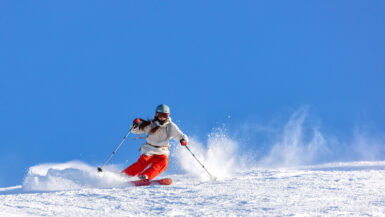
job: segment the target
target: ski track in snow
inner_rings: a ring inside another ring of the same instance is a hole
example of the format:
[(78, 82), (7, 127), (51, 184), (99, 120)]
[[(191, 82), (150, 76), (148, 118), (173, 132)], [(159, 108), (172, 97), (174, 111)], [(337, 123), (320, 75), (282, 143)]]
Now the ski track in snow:
[(170, 175), (174, 182), (171, 186), (152, 186), (142, 187), (124, 186), (105, 188), (92, 187), (71, 190), (49, 191), (26, 191), (22, 186), (18, 186), (0, 189), (0, 216), (134, 216), (294, 216), (385, 216), (385, 162), (375, 162), (373, 163), (350, 163), (288, 169), (266, 169), (258, 168), (245, 172), (239, 172), (229, 178), (213, 182), (200, 180), (196, 178), (184, 175)]

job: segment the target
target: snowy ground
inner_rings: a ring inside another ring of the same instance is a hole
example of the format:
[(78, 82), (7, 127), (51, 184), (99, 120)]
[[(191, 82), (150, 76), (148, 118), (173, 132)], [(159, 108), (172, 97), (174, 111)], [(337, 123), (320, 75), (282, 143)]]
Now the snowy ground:
[(354, 163), (333, 164), (292, 169), (266, 169), (258, 168), (245, 172), (234, 174), (230, 177), (213, 182), (205, 181), (185, 175), (172, 175), (174, 182), (172, 186), (161, 186), (133, 187), (126, 184), (126, 180), (107, 173), (109, 180), (102, 184), (100, 180), (106, 178), (91, 173), (85, 165), (69, 168), (63, 168), (52, 166), (34, 168), (36, 172), (31, 172), (21, 186), (0, 189), (0, 216), (133, 216), (280, 216), (385, 216), (385, 162), (358, 162)]

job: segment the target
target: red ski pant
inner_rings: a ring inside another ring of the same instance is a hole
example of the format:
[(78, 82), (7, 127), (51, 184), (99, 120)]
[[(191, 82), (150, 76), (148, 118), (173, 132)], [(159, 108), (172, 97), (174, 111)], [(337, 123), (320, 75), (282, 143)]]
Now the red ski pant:
[[(143, 175), (147, 175), (148, 179), (151, 180), (167, 169), (168, 161), (168, 156), (166, 155), (153, 155), (149, 156), (142, 154), (138, 160), (138, 161), (133, 164), (125, 169), (123, 172), (130, 176)], [(149, 166), (148, 170), (146, 168)]]

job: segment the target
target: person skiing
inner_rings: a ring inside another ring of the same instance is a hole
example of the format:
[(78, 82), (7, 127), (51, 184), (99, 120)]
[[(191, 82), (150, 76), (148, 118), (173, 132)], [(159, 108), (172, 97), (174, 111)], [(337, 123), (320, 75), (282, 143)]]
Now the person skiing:
[(146, 142), (140, 147), (141, 154), (140, 158), (136, 162), (125, 169), (126, 170), (121, 171), (129, 176), (138, 176), (142, 180), (151, 180), (166, 170), (168, 165), (168, 160), (170, 144), (169, 143), (170, 139), (172, 138), (180, 142), (182, 146), (186, 146), (189, 138), (180, 130), (176, 124), (171, 121), (170, 114), (170, 110), (168, 106), (164, 104), (162, 104), (156, 107), (156, 112), (153, 120), (134, 119), (132, 133), (137, 134), (146, 134)]

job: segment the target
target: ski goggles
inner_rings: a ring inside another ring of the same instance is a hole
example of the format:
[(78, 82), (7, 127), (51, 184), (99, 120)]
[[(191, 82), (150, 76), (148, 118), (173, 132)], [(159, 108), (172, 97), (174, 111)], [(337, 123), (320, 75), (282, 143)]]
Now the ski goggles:
[(169, 114), (167, 113), (163, 113), (157, 112), (157, 117), (160, 118), (168, 118), (169, 116)]

